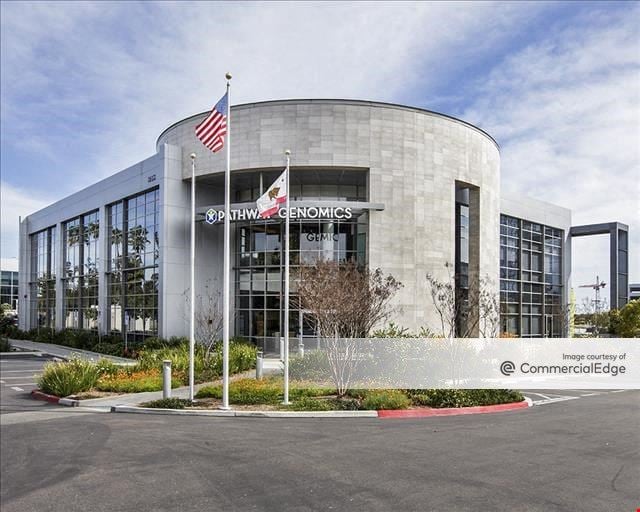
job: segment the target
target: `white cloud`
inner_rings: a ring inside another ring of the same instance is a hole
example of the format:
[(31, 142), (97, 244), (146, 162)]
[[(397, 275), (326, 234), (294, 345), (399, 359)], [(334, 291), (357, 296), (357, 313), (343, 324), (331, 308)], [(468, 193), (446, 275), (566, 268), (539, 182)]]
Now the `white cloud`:
[[(640, 275), (640, 182), (640, 31), (638, 27), (638, 8), (630, 12), (607, 14), (582, 20), (579, 26), (550, 31), (543, 42), (530, 45), (497, 65), (482, 86), (482, 96), (463, 114), (496, 136), (502, 147), (502, 179), (504, 188), (572, 208), (574, 225), (618, 221), (629, 224), (631, 233), (631, 279), (638, 280)], [(597, 273), (608, 281), (608, 249), (598, 240), (579, 240), (573, 256), (573, 286), (594, 281)], [(577, 290), (579, 302), (589, 291)]]
[[(155, 138), (169, 123), (210, 107), (223, 92), (225, 70), (234, 72), (232, 103), (292, 97), (349, 97), (402, 102), (409, 96), (428, 108), (436, 97), (465, 104), (471, 98), (479, 98), (461, 116), (486, 128), (502, 145), (504, 187), (573, 208), (576, 223), (618, 220), (631, 224), (634, 255), (640, 250), (638, 199), (639, 81), (638, 8), (630, 3), (628, 8), (592, 12), (559, 29), (548, 23), (546, 38), (511, 54), (487, 73), (478, 62), (492, 62), (513, 44), (541, 36), (533, 28), (536, 18), (554, 10), (556, 3), (306, 3), (280, 2), (206, 4), (179, 2), (135, 3), (2, 3), (2, 159), (7, 148), (40, 158), (42, 182), (55, 175), (57, 187), (46, 194), (52, 201), (153, 154)], [(576, 268), (585, 268), (585, 276), (575, 275), (574, 284), (593, 279), (594, 269), (578, 255)], [(4, 183), (21, 184), (21, 169), (12, 165), (13, 174), (3, 174)], [(634, 260), (632, 269), (638, 281), (640, 270)], [(22, 209), (26, 214), (43, 202)]]
[[(210, 108), (223, 91), (225, 70), (234, 72), (232, 103), (291, 97), (352, 97), (392, 101), (413, 88), (427, 91), (494, 43), (505, 38), (512, 23), (538, 9), (534, 6), (503, 9), (498, 17), (492, 4), (368, 3), (238, 3), (196, 4), (162, 2), (149, 5), (128, 3), (3, 5), (3, 76), (12, 76), (3, 80), (3, 122), (8, 143), (40, 149), (49, 159), (66, 159), (72, 173), (82, 164), (70, 162), (61, 148), (82, 147), (103, 176), (152, 154), (156, 135), (179, 118)], [(56, 127), (43, 129), (41, 116), (32, 115), (37, 111)]]
[(26, 190), (15, 187), (4, 181), (0, 181), (0, 229), (1, 235), (0, 254), (4, 263), (5, 259), (10, 259), (18, 257), (19, 216), (23, 218), (29, 214), (51, 203), (51, 199), (43, 195), (37, 195), (31, 190)]

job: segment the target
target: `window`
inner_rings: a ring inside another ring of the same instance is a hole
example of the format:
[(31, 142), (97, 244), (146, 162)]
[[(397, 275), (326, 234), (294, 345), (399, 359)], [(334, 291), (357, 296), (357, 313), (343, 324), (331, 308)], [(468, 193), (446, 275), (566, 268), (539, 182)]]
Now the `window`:
[[(250, 339), (266, 352), (277, 352), (283, 312), (284, 223), (277, 220), (254, 220), (235, 224), (236, 248), (235, 271), (236, 331), (237, 335)], [(324, 220), (320, 221), (292, 220), (290, 224), (290, 265), (292, 305), (290, 312), (290, 336), (297, 336), (300, 324), (300, 312), (295, 306), (295, 278), (298, 265), (306, 263), (313, 263), (320, 258), (343, 262), (353, 260), (364, 263), (367, 214), (364, 213), (349, 220)]]
[(107, 289), (109, 309), (108, 320), (110, 331), (123, 334), (129, 343), (141, 342), (144, 337), (157, 334), (158, 310), (159, 217), (159, 191), (157, 188), (110, 205), (107, 212), (108, 226), (109, 265)]
[(98, 212), (94, 211), (63, 223), (64, 251), (64, 274), (62, 278), (64, 285), (64, 327), (74, 329), (97, 329), (99, 313), (98, 308), (98, 283), (99, 279), (98, 266), (98, 249), (100, 232)]
[(500, 259), (501, 295), (501, 323), (503, 332), (529, 337), (550, 336), (563, 336), (565, 323), (564, 310), (562, 303), (562, 255), (563, 231), (555, 228), (507, 216), (501, 215)]
[(31, 272), (30, 287), (31, 317), (30, 326), (37, 327), (55, 328), (56, 294), (56, 227), (51, 227), (31, 235)]

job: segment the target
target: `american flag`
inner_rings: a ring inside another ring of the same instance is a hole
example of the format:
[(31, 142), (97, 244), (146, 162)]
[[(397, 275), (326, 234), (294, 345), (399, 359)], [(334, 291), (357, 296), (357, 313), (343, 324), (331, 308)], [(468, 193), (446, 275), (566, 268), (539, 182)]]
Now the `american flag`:
[(215, 153), (224, 147), (224, 138), (227, 133), (227, 116), (228, 96), (226, 93), (219, 101), (205, 120), (197, 126), (195, 132), (198, 139), (208, 148)]

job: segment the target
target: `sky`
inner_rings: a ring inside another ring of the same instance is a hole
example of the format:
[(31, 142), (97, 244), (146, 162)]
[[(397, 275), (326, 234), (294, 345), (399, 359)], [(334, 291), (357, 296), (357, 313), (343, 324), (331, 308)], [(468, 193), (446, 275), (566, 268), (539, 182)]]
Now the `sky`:
[[(457, 116), (489, 132), (501, 146), (502, 189), (572, 208), (574, 225), (618, 220), (630, 226), (630, 281), (640, 283), (640, 2), (479, 2), (475, 3), (345, 2), (233, 2), (100, 2), (0, 2), (0, 142), (1, 258), (6, 261), (18, 256), (17, 219), (154, 154), (156, 137), (173, 122), (211, 107), (223, 92), (225, 71), (233, 72), (232, 104), (284, 98), (355, 98), (406, 104)], [(572, 285), (592, 283), (598, 274), (608, 282), (608, 246), (605, 238), (574, 239)], [(576, 287), (578, 304), (592, 293)]]

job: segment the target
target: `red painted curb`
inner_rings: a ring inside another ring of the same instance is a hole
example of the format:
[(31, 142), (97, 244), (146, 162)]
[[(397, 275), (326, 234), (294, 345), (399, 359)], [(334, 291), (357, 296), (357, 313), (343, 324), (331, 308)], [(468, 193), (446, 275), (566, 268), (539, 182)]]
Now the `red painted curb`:
[(528, 408), (529, 404), (525, 401), (513, 403), (484, 406), (479, 406), (459, 408), (445, 408), (394, 410), (378, 410), (378, 418), (418, 418), (425, 417), (448, 416), (477, 414), (494, 413)]
[(39, 390), (32, 390), (30, 394), (32, 398), (39, 400), (47, 401), (48, 402), (57, 404), (59, 401), (60, 399), (61, 398), (53, 395), (47, 394)]

